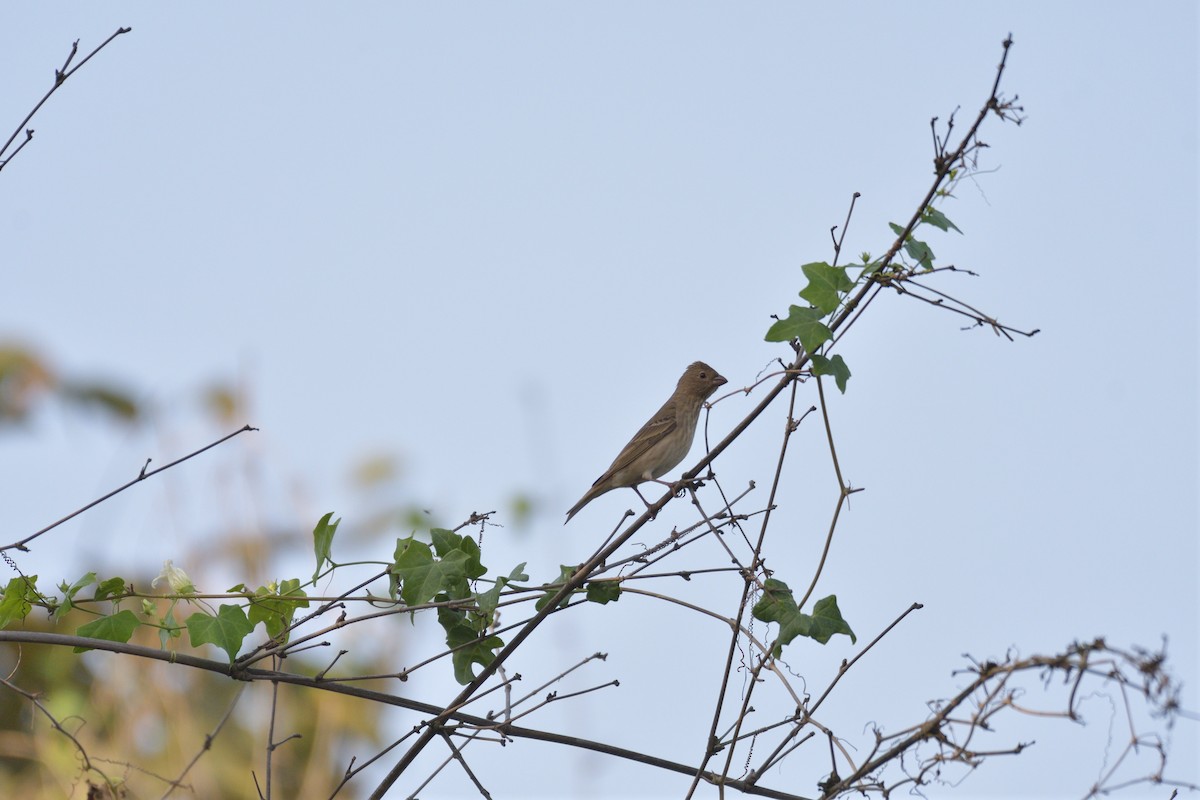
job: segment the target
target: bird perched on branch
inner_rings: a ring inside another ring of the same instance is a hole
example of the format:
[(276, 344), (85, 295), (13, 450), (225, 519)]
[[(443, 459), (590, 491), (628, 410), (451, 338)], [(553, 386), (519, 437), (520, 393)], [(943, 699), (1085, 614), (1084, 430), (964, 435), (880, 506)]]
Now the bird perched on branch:
[(645, 504), (649, 505), (636, 486), (645, 481), (665, 482), (657, 479), (678, 465), (690, 451), (701, 408), (705, 402), (727, 380), (708, 365), (698, 361), (691, 364), (682, 375), (673, 394), (622, 450), (608, 469), (567, 513), (567, 522), (590, 501), (615, 488), (632, 487)]

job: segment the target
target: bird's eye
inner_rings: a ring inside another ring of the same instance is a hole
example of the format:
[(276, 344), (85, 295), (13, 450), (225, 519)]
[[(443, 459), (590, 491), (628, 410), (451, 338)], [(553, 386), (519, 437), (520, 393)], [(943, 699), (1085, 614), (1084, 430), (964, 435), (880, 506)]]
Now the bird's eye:
[(707, 379), (708, 376), (707, 373), (702, 371), (699, 376), (703, 379)]

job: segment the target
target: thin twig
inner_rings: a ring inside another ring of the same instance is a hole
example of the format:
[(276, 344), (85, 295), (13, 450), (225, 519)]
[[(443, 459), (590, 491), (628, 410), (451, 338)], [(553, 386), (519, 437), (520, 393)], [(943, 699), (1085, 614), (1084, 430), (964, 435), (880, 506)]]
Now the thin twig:
[(0, 149), (0, 156), (5, 153), (22, 130), (25, 130), (26, 138), (17, 149), (6, 159), (0, 158), (0, 170), (2, 170), (32, 138), (34, 131), (25, 127), (34, 116), (61, 85), (102, 49), (119, 36), (131, 31), (131, 27), (123, 27), (118, 29), (73, 68), (67, 71), (67, 67), (76, 54), (79, 40), (75, 41), (62, 69), (56, 70), (54, 85), (33, 108), (16, 128), (13, 133)]
[(51, 524), (19, 541), (0, 547), (1, 552), (10, 548), (28, 552), (27, 543), (62, 524), (144, 480), (160, 473), (194, 457), (244, 432), (260, 430), (247, 424), (241, 428), (185, 456), (156, 469), (147, 471), (150, 460), (146, 461), (137, 477), (105, 495), (91, 502)]
[(205, 737), (202, 747), (193, 757), (175, 779), (169, 781), (168, 787), (162, 796), (161, 800), (167, 800), (175, 790), (182, 787), (182, 783), (189, 772), (198, 762), (203, 755), (211, 750), (213, 742), (231, 716), (245, 690), (246, 685), (242, 685), (233, 696), (224, 713), (213, 729)]

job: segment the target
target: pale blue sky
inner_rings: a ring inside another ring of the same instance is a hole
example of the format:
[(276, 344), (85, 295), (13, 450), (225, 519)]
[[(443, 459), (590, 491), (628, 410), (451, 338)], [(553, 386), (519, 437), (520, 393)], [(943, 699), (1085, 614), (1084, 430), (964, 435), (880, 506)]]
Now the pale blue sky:
[[(74, 38), (85, 52), (122, 24), (133, 27), (65, 85), (33, 122), (36, 138), (0, 176), (0, 241), (6, 297), (0, 333), (35, 345), (64, 370), (121, 378), (164, 413), (156, 433), (128, 436), (54, 412), (0, 443), (7, 523), (21, 536), (134, 475), (147, 455), (161, 463), (214, 436), (196, 420), (193, 393), (216, 379), (245, 382), (261, 432), (62, 528), (22, 563), (54, 581), (92, 567), (154, 574), (165, 558), (196, 561), (200, 537), (234, 524), (304, 530), (329, 509), (351, 522), (366, 513), (346, 474), (365, 453), (396, 453), (406, 467), (397, 495), (449, 525), (525, 491), (539, 503), (532, 525), (489, 533), (490, 562), (504, 569), (524, 559), (539, 580), (588, 554), (633, 493), (608, 494), (563, 529), (562, 516), (695, 359), (704, 359), (741, 387), (784, 350), (761, 340), (770, 318), (796, 300), (802, 263), (831, 258), (828, 228), (843, 221), (851, 192), (862, 193), (846, 244), (850, 253), (887, 249), (887, 221), (907, 219), (931, 177), (929, 119), (959, 108), (963, 128), (987, 95), (1005, 34), (1016, 39), (1003, 87), (1026, 105), (1023, 127), (987, 122), (981, 175), (942, 208), (966, 234), (929, 237), (941, 261), (979, 272), (936, 284), (1038, 337), (1009, 343), (914, 302), (883, 296), (839, 349), (855, 374), (832, 408), (846, 478), (858, 487), (818, 592), (835, 593), (862, 642), (915, 600), (926, 606), (848, 676), (827, 722), (856, 737), (869, 720), (893, 726), (920, 720), (925, 700), (953, 693), (961, 655), (1047, 652), (1102, 633), (1117, 645), (1157, 645), (1164, 634), (1190, 709), (1197, 701), (1197, 15), (1194, 3), (873, 4), (567, 3), (178, 6), (153, 3), (12, 6), (0, 35), (0, 118), (13, 127), (44, 91)], [(621, 679), (622, 687), (561, 712), (531, 722), (690, 761), (702, 748), (724, 631), (634, 599), (547, 628), (520, 670), (540, 678), (600, 648), (613, 654), (588, 680)], [(984, 767), (953, 795), (1079, 796), (1101, 770), (1109, 716), (1099, 700), (1088, 729), (1048, 722), (1013, 735), (1040, 743), (1017, 761)], [(481, 760), (496, 796), (532, 796), (530, 769), (546, 769), (546, 796), (626, 797), (632, 780), (649, 796), (680, 797), (679, 781), (650, 770), (522, 744)], [(776, 526), (772, 563), (786, 581), (805, 582), (835, 495), (818, 425), (800, 430)], [(783, 405), (716, 464), (728, 486), (769, 481)], [(856, 649), (838, 640), (794, 661), (817, 684)], [(1176, 776), (1198, 781), (1195, 722), (1176, 728)], [(710, 423), (722, 435), (758, 398), (722, 402)], [(765, 782), (815, 792), (799, 762)], [(669, 730), (635, 722), (653, 704), (663, 704)], [(656, 671), (669, 669), (682, 698), (664, 701)], [(250, 453), (253, 483), (228, 480)], [(78, 552), (77, 572), (62, 575), (61, 552)], [(467, 788), (451, 783), (421, 796), (454, 796)], [(427, 700), (448, 699), (451, 687), (428, 684)]]

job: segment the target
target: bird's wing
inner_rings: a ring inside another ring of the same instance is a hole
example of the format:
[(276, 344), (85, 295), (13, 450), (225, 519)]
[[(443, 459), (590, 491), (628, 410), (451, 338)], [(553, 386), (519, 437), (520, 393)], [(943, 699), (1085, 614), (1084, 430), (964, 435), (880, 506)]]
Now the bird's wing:
[(613, 484), (614, 476), (628, 468), (677, 428), (677, 407), (673, 396), (659, 410), (634, 436), (625, 446), (609, 468), (598, 478), (584, 495), (567, 513), (567, 523), (582, 508), (595, 498), (619, 486), (631, 486), (641, 482), (641, 476), (634, 476), (631, 481), (629, 476), (623, 475), (620, 483)]
[(677, 426), (677, 416), (674, 398), (670, 398), (656, 414), (651, 417), (625, 446), (608, 469), (593, 485), (598, 485), (630, 466), (640, 457), (669, 435)]

